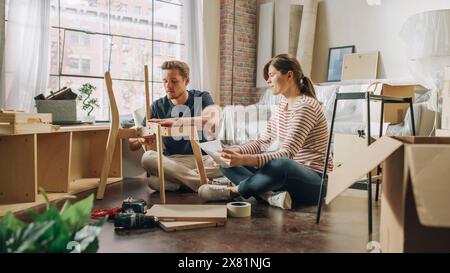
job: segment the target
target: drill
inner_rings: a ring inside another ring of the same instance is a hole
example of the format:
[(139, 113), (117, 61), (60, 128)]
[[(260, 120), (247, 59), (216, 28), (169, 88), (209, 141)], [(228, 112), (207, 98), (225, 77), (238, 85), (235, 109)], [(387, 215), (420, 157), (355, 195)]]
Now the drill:
[(123, 229), (138, 228), (150, 228), (155, 227), (158, 221), (157, 217), (149, 216), (145, 215), (147, 209), (147, 205), (144, 199), (136, 199), (129, 197), (123, 201), (122, 206), (122, 212), (115, 215), (114, 220), (114, 224), (115, 228)]

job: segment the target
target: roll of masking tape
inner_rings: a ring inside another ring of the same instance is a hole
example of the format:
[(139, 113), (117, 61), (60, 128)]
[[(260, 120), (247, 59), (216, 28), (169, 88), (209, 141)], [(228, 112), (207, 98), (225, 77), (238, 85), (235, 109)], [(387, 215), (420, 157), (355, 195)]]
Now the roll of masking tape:
[(227, 205), (227, 215), (231, 217), (247, 217), (251, 216), (251, 204), (247, 202), (229, 202)]

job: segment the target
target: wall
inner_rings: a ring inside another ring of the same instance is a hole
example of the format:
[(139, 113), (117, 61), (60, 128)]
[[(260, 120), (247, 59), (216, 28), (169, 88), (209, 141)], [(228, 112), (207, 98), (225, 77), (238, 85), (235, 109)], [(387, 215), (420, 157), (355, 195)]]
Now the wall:
[[(256, 24), (257, 0), (221, 0), (220, 17), (220, 105), (239, 104), (247, 105), (255, 102), (257, 98), (255, 84), (256, 86)], [(233, 46), (233, 26), (235, 31), (234, 40), (234, 49)], [(236, 5), (236, 14), (234, 14), (234, 2)]]
[(407, 60), (402, 46), (402, 42), (398, 36), (402, 26), (409, 16), (424, 11), (450, 8), (450, 0), (381, 0), (381, 6), (369, 6), (365, 0), (322, 0), (319, 5), (316, 29), (315, 44), (312, 73), (312, 79), (316, 82), (322, 82), (326, 80), (328, 59), (328, 48), (347, 45), (356, 45), (356, 52), (380, 51), (380, 59), (378, 65), (378, 78), (403, 79), (410, 80), (407, 64)]

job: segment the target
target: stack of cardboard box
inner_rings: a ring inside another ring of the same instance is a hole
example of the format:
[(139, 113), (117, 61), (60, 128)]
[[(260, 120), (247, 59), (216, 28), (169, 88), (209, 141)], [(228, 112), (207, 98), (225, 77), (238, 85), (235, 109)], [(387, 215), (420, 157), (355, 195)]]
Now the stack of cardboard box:
[(395, 137), (383, 136), (371, 145), (361, 150), (350, 159), (337, 166), (329, 176), (326, 203), (330, 202), (368, 172), (381, 163), (383, 169), (382, 178), (383, 182), (381, 203), (380, 236), (381, 252), (450, 252), (450, 169), (447, 164), (450, 160), (450, 138), (440, 137)]

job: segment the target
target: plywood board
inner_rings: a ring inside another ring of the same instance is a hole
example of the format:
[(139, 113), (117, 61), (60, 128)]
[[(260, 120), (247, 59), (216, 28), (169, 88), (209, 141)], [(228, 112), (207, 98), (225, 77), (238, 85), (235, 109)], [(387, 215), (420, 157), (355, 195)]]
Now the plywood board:
[(52, 132), (52, 125), (50, 124), (38, 124), (40, 123), (32, 124), (13, 124), (1, 123), (0, 126), (0, 135), (22, 135), (26, 134), (43, 133), (47, 133)]
[(259, 5), (260, 6), (258, 25), (258, 32), (257, 65), (257, 78), (256, 87), (265, 87), (267, 86), (266, 82), (263, 77), (263, 72), (262, 70), (264, 66), (272, 57), (273, 36), (274, 18), (274, 3), (270, 2)]
[(378, 58), (379, 54), (377, 50), (376, 52), (365, 53), (361, 53), (345, 54), (343, 58), (343, 65), (341, 81), (342, 80), (371, 79), (377, 79), (377, 72)]
[(70, 152), (70, 132), (65, 133), (51, 134), (37, 134), (37, 151), (38, 173), (38, 185), (43, 187), (48, 192), (68, 192), (68, 184)]
[[(90, 177), (100, 177), (104, 159), (107, 140), (108, 138), (108, 131), (96, 131), (91, 133), (90, 146), (89, 150), (90, 152), (89, 158), (90, 173)], [(122, 145), (121, 141), (116, 141), (115, 146), (112, 157), (112, 160), (109, 172), (108, 177), (118, 177), (122, 176), (122, 159), (121, 154)]]
[(147, 214), (153, 216), (157, 217), (161, 221), (207, 221), (222, 222), (226, 221), (227, 214), (227, 210), (225, 205), (186, 205), (153, 205), (147, 212)]
[(168, 222), (160, 221), (159, 224), (162, 229), (166, 231), (174, 231), (185, 230), (201, 228), (211, 227), (215, 227), (224, 226), (226, 222), (203, 222), (183, 221), (178, 221)]
[[(0, 205), (0, 217), (4, 216), (8, 212), (16, 213), (28, 209), (35, 208), (40, 206), (45, 205), (45, 200), (42, 195), (38, 194), (34, 202), (19, 203), (21, 202)], [(82, 179), (71, 183), (69, 189), (69, 194), (76, 194), (97, 188), (99, 179)], [(64, 199), (68, 194), (66, 193), (48, 193), (48, 198), (50, 202)], [(108, 178), (107, 182), (108, 186), (110, 184), (116, 183), (121, 181), (121, 178)]]
[(36, 135), (31, 135), (9, 136), (0, 137), (0, 204), (22, 202), (31, 202), (35, 201), (37, 189), (37, 154)]

